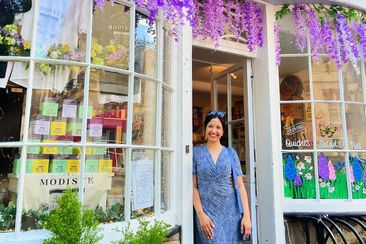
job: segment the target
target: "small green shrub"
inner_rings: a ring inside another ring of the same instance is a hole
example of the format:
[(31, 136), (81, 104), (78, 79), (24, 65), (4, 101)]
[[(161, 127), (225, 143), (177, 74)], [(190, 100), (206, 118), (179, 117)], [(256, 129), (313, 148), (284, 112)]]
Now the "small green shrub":
[(51, 211), (48, 219), (45, 223), (44, 228), (52, 232), (52, 237), (44, 241), (45, 244), (79, 244), (77, 243), (86, 244), (91, 244), (96, 243), (103, 238), (99, 233), (99, 227), (98, 229), (99, 222), (95, 218), (94, 212), (91, 210), (83, 210), (81, 204), (77, 198), (76, 192), (72, 192), (69, 188), (57, 200), (58, 207)]
[(124, 243), (133, 244), (161, 244), (166, 238), (166, 236), (169, 232), (170, 225), (165, 223), (164, 222), (155, 220), (153, 224), (149, 225), (149, 221), (141, 219), (139, 221), (139, 226), (135, 234), (130, 230), (130, 226), (126, 227), (125, 229), (121, 231), (123, 235), (123, 239), (115, 243), (122, 244), (126, 244)]

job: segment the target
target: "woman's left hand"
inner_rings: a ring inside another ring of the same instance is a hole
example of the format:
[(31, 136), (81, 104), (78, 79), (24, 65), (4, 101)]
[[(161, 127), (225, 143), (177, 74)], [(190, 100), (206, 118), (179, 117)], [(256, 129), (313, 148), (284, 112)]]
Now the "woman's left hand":
[(246, 215), (244, 215), (241, 221), (241, 233), (245, 232), (245, 239), (247, 239), (251, 233), (252, 226), (250, 216)]

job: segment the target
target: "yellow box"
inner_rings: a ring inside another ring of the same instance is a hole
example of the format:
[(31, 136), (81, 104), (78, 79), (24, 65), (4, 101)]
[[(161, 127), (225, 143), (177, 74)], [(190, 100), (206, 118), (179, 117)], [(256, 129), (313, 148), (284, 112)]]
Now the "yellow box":
[(79, 173), (80, 169), (80, 160), (76, 159), (72, 159), (74, 160), (67, 160), (66, 173)]
[(67, 123), (64, 121), (53, 121), (51, 122), (50, 135), (55, 136), (62, 136), (66, 135), (66, 131)]
[(99, 160), (99, 163), (98, 172), (103, 173), (111, 173), (112, 171), (112, 160), (110, 159), (106, 159), (108, 160)]
[(48, 173), (49, 167), (49, 160), (47, 159), (33, 159), (32, 162), (32, 173), (36, 174), (47, 173)]
[[(58, 147), (51, 147), (43, 146), (41, 150), (41, 153), (44, 154), (58, 154)], [(48, 143), (53, 143), (58, 141), (55, 140), (43, 140), (43, 142)]]

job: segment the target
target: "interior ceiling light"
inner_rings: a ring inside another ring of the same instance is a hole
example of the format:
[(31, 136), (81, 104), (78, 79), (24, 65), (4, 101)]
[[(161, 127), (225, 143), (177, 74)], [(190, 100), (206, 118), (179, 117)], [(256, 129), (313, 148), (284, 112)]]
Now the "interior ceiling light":
[(233, 79), (237, 79), (237, 75), (234, 73), (232, 73), (230, 74)]

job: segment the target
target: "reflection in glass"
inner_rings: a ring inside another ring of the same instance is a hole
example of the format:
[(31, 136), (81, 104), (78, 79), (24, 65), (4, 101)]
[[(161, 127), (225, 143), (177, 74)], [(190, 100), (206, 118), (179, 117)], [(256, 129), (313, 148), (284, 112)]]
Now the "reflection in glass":
[(296, 40), (294, 24), (292, 16), (292, 14), (288, 14), (284, 16), (279, 20), (280, 24), (279, 23), (280, 29), (280, 39), (281, 53), (284, 54), (289, 54), (302, 53), (307, 52), (307, 44), (305, 39), (304, 50), (300, 50), (296, 45)]
[(343, 64), (342, 68), (342, 72), (344, 84), (344, 97), (346, 101), (364, 102), (363, 101), (363, 94), (362, 89), (363, 91), (361, 74), (356, 72), (354, 67), (353, 66), (349, 61), (347, 64)]
[(155, 82), (141, 79), (135, 77), (134, 85), (135, 93), (134, 97), (133, 114), (132, 142), (133, 144), (144, 145), (155, 145), (156, 133), (156, 108), (157, 90), (157, 86)]
[(125, 149), (117, 148), (95, 147), (88, 147), (86, 150), (85, 175), (85, 182), (84, 207), (95, 211), (98, 221), (103, 223), (116, 222), (124, 220), (124, 199), (125, 177), (125, 168), (127, 151)]
[(366, 148), (366, 122), (365, 107), (364, 105), (356, 104), (346, 104), (346, 117), (347, 125), (348, 141), (349, 149), (354, 150), (361, 150)]
[(170, 178), (170, 155), (172, 155), (168, 152), (162, 152), (161, 155), (161, 211), (164, 212), (170, 209), (170, 183), (171, 185)]
[(31, 111), (29, 133), (29, 140), (36, 142), (75, 142), (80, 141), (81, 131), (81, 117), (77, 117), (77, 110), (83, 99), (83, 90), (85, 70), (84, 68), (76, 66), (59, 66), (65, 71), (55, 77), (51, 80), (34, 81), (35, 89), (33, 90)]
[[(10, 72), (14, 64), (13, 62), (8, 62), (7, 69), (10, 68), (10, 70), (7, 70), (5, 77), (0, 79), (0, 142), (5, 142), (18, 141), (22, 140), (23, 135), (24, 121), (23, 117), (25, 112), (25, 108), (24, 106), (26, 98), (26, 91), (27, 83), (23, 86), (15, 83), (9, 79), (11, 76), (11, 72)], [(0, 76), (1, 78), (1, 63), (0, 65)]]
[(171, 130), (170, 126), (171, 122), (171, 113), (170, 115), (171, 107), (171, 92), (164, 88), (163, 87), (162, 106), (162, 113), (161, 124), (162, 122), (161, 131), (161, 146), (164, 147), (169, 147), (170, 145), (170, 138)]
[(102, 8), (95, 7), (93, 14), (93, 29), (91, 57), (91, 61), (93, 64), (102, 65), (125, 69), (128, 69), (129, 55), (130, 24), (130, 8), (117, 2), (105, 1), (105, 6)]
[(33, 149), (28, 151), (26, 169), (23, 198), (23, 208), (22, 229), (26, 230), (31, 229), (40, 229), (45, 222), (51, 210), (57, 207), (57, 199), (67, 188), (71, 188), (72, 190), (77, 192), (79, 187), (80, 159), (80, 148), (69, 146), (42, 146), (40, 147), (33, 147)]
[(227, 95), (227, 76), (225, 75), (217, 80), (217, 110), (220, 111), (225, 112), (226, 116), (228, 112)]
[(149, 24), (149, 20), (147, 16), (141, 13), (136, 12), (136, 21), (135, 44), (135, 72), (136, 72), (156, 77), (157, 73), (157, 45), (156, 24)]
[(244, 120), (239, 120), (241, 121), (236, 121), (231, 123), (232, 138), (231, 139), (232, 147), (234, 148), (238, 155), (242, 169), (243, 174), (246, 174), (246, 162), (245, 143), (245, 127)]
[(0, 160), (1, 164), (0, 169), (0, 213), (1, 217), (0, 226), (0, 232), (10, 232), (14, 231), (15, 225), (16, 204), (17, 198), (17, 193), (18, 179), (20, 174), (21, 164), (20, 160), (21, 148), (0, 148)]
[(321, 149), (343, 149), (343, 131), (341, 115), (340, 104), (336, 103), (315, 103), (315, 121), (317, 140), (317, 147)]
[(316, 198), (314, 169), (313, 158), (313, 153), (283, 153), (283, 164), (284, 186), (284, 190), (285, 198), (296, 199), (312, 199)]
[(281, 64), (279, 68), (280, 84), (280, 96), (281, 100), (306, 100), (310, 99), (309, 73), (308, 66), (308, 57), (281, 57)]
[[(90, 1), (84, 0), (59, 1), (57, 0), (41, 0), (38, 2), (39, 8), (39, 13), (37, 27), (36, 52), (36, 56), (40, 58), (46, 58), (67, 60), (76, 61), (85, 61), (86, 31), (88, 24), (88, 12)], [(30, 11), (23, 15), (22, 23), (31, 23), (34, 17), (34, 12)], [(31, 32), (32, 28), (23, 26), (22, 33), (24, 38), (31, 40)]]
[[(110, 72), (100, 70), (92, 69), (90, 77), (89, 100), (88, 113), (88, 125), (87, 140), (93, 142), (100, 143), (98, 142), (117, 143), (126, 143), (127, 106), (128, 96), (128, 76), (126, 75)], [(84, 108), (80, 107), (81, 117)]]
[(319, 179), (320, 199), (344, 199), (348, 198), (347, 181), (345, 162), (345, 154), (337, 152), (333, 153), (328, 153), (322, 152), (318, 154), (318, 169)]
[(244, 104), (243, 100), (244, 90), (243, 86), (244, 80), (243, 73), (243, 69), (240, 69), (230, 74), (231, 76), (231, 89), (232, 99), (231, 97), (232, 105), (231, 103), (232, 111), (232, 120), (243, 119), (244, 117)]
[(362, 199), (366, 198), (366, 185), (364, 177), (366, 168), (366, 154), (364, 153), (360, 153), (358, 154), (351, 154), (349, 158), (351, 174), (352, 196), (353, 199)]
[(337, 66), (334, 61), (327, 57), (319, 57), (319, 64), (312, 63), (312, 72), (313, 88), (314, 100), (339, 100), (340, 96), (338, 70)]
[(154, 184), (155, 186), (154, 176), (155, 166), (154, 168), (155, 156), (155, 151), (151, 150), (143, 149), (136, 149), (132, 151), (131, 174), (132, 185), (131, 202), (131, 219), (133, 219), (144, 216), (152, 216), (154, 209)]
[(281, 117), (282, 139), (282, 149), (308, 149), (313, 148), (313, 141), (311, 115), (311, 103), (297, 103), (295, 104), (281, 104)]
[(171, 55), (172, 45), (171, 37), (167, 30), (165, 28), (164, 31), (164, 43), (163, 64), (164, 62), (163, 69), (163, 82), (167, 84), (171, 84), (171, 73), (172, 59)]

